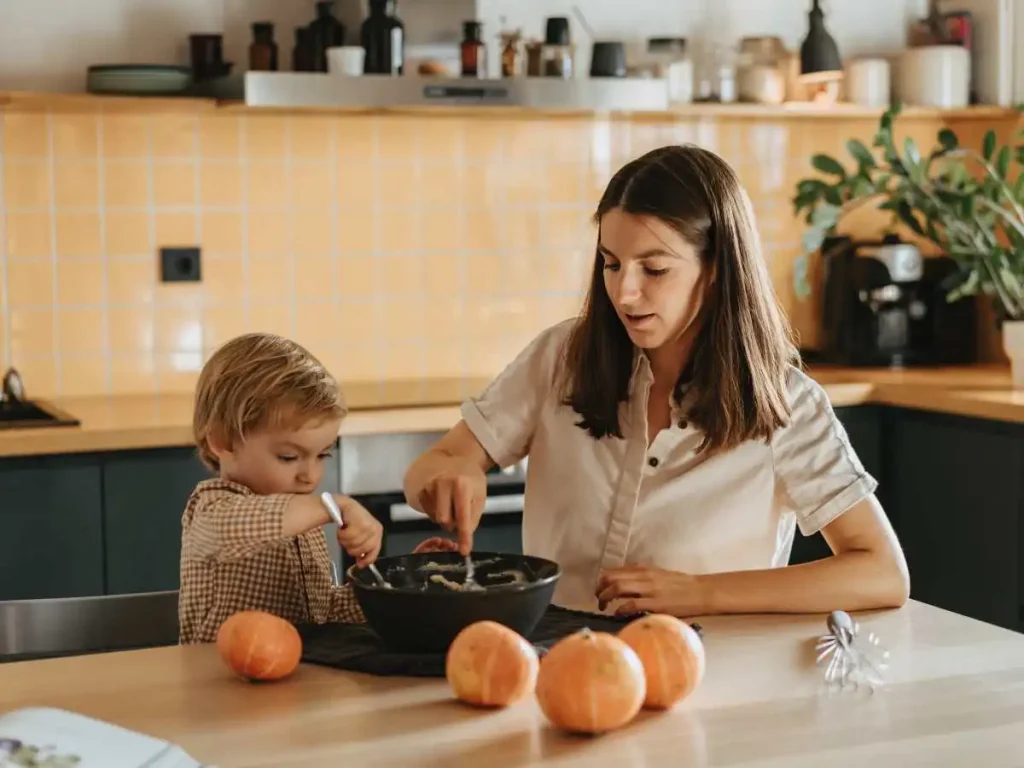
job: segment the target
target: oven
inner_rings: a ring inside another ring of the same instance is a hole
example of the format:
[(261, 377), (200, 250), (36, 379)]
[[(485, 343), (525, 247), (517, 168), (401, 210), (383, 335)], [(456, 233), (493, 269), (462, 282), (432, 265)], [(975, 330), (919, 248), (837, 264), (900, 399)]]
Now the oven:
[[(382, 524), (384, 531), (381, 557), (409, 553), (425, 538), (448, 535), (424, 515), (407, 504), (402, 489), (404, 473), (411, 462), (440, 438), (443, 433), (405, 433), (401, 434), (342, 437), (339, 452), (341, 493), (352, 497), (370, 511)], [(523, 461), (505, 469), (493, 469), (487, 473), (488, 495), (480, 524), (474, 536), (474, 548), (478, 550), (514, 553), (522, 553), (522, 521), (527, 462)], [(340, 560), (342, 574), (354, 561), (329, 539), (332, 550)]]

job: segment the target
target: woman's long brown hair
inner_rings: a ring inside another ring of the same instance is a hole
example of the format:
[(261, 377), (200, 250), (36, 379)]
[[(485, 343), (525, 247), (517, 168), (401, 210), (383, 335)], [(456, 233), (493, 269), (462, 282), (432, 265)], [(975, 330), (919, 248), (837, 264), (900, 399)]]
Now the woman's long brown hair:
[[(789, 327), (777, 301), (762, 253), (750, 203), (733, 169), (713, 152), (691, 145), (657, 148), (622, 167), (610, 181), (594, 215), (599, 228), (603, 215), (617, 207), (630, 214), (654, 216), (679, 232), (699, 252), (707, 279), (692, 359), (674, 387), (678, 398), (684, 382), (691, 384), (694, 398), (688, 418), (705, 433), (700, 449), (714, 452), (730, 449), (749, 439), (769, 439), (775, 430), (787, 422), (786, 374), (789, 365), (799, 361)], [(627, 400), (636, 351), (606, 292), (601, 255), (595, 250), (594, 269), (584, 309), (567, 342), (563, 386), (564, 400), (581, 418), (577, 425), (597, 439), (607, 436), (622, 437), (618, 416), (620, 403)]]

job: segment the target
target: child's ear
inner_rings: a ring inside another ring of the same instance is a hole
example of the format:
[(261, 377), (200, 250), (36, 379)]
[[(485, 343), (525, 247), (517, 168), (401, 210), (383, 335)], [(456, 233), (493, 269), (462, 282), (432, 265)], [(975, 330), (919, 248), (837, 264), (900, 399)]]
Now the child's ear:
[(219, 461), (222, 461), (224, 457), (232, 453), (232, 445), (230, 440), (226, 439), (225, 435), (219, 430), (211, 430), (207, 437), (207, 444), (210, 450)]

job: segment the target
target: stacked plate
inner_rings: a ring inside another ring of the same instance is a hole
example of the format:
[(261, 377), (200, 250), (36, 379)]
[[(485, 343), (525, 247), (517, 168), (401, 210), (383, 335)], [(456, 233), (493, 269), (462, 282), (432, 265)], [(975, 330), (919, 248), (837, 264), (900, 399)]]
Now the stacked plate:
[(87, 75), (87, 89), (89, 93), (115, 95), (172, 95), (182, 93), (191, 84), (191, 70), (187, 67), (176, 66), (135, 64), (136, 65), (97, 65), (89, 67)]

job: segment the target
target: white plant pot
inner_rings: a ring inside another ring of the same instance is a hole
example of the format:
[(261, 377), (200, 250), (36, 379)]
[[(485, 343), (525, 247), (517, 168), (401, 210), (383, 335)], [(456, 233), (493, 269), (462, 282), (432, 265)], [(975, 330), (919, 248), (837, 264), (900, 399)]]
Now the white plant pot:
[(1024, 389), (1024, 321), (1008, 321), (1003, 323), (1003, 337), (1004, 349), (1011, 362), (1012, 380), (1014, 389)]

